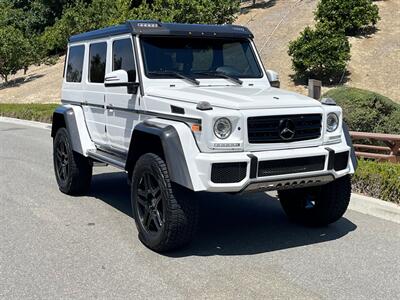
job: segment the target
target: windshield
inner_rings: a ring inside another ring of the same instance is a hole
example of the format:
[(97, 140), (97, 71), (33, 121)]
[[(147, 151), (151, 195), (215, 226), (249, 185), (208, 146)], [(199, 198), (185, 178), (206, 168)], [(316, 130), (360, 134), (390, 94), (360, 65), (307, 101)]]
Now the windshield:
[(141, 42), (146, 76), (149, 78), (182, 78), (181, 74), (189, 78), (229, 78), (233, 79), (238, 78), (262, 78), (262, 72), (249, 41), (245, 39), (190, 38), (182, 37), (142, 37)]

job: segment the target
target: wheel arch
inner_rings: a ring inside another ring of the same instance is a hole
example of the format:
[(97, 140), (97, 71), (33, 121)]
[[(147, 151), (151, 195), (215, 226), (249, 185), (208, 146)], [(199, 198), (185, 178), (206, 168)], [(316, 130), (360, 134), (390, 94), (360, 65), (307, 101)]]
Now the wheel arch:
[(87, 150), (96, 148), (90, 138), (86, 125), (82, 107), (74, 105), (60, 105), (54, 110), (53, 117), (51, 133), (51, 137), (54, 138), (56, 134), (59, 129), (65, 127), (69, 135), (72, 145), (74, 151), (86, 156)]
[(180, 139), (177, 130), (172, 125), (162, 124), (156, 124), (150, 121), (145, 120), (145, 121), (135, 126), (132, 136), (125, 168), (129, 175), (129, 178), (131, 178), (134, 168), (138, 159), (145, 153), (153, 153), (158, 155), (166, 162), (171, 181), (187, 188), (193, 190), (193, 186)]

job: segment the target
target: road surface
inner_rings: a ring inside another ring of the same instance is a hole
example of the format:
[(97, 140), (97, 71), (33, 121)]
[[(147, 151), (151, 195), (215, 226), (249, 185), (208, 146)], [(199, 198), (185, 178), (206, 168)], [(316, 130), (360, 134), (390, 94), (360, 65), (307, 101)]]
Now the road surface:
[(0, 299), (74, 299), (111, 298), (115, 299), (158, 298), (168, 299), (213, 298), (267, 299), (271, 298), (324, 299), (398, 299), (400, 294), (400, 225), (348, 210), (344, 218), (329, 227), (317, 229), (298, 226), (288, 222), (276, 199), (264, 194), (255, 194), (246, 196), (202, 195), (200, 228), (195, 241), (186, 249), (164, 255), (157, 254), (144, 247), (138, 240), (129, 202), (129, 191), (124, 174), (111, 168), (96, 168), (90, 195), (86, 197), (69, 197), (58, 192), (53, 172), (50, 132), (47, 130), (0, 122)]

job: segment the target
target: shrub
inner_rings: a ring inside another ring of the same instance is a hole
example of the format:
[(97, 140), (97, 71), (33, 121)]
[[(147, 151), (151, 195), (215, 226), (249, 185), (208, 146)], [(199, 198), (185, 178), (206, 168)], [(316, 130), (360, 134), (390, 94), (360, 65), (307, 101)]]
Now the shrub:
[(379, 7), (370, 0), (321, 0), (318, 5), (315, 14), (316, 21), (327, 23), (331, 26), (333, 30), (344, 30), (347, 35), (353, 35), (365, 26), (375, 25), (380, 18), (379, 15)]
[(329, 90), (323, 97), (331, 97), (343, 108), (344, 118), (350, 129), (355, 131), (376, 132), (398, 134), (400, 134), (400, 105), (394, 102), (390, 99), (379, 94), (370, 91), (354, 88), (342, 87)]
[(8, 83), (8, 76), (14, 74), (25, 66), (27, 60), (25, 58), (29, 53), (29, 44), (28, 40), (24, 37), (21, 31), (13, 27), (9, 26), (0, 27), (0, 76)]
[(297, 79), (304, 79), (308, 77), (317, 78), (330, 83), (340, 78), (346, 67), (347, 62), (350, 60), (350, 45), (346, 37), (342, 32), (330, 30), (326, 24), (318, 24), (314, 30), (307, 26), (296, 40), (290, 42), (288, 53), (292, 58), (293, 68), (296, 73)]
[(353, 191), (369, 195), (369, 196), (400, 204), (400, 164), (375, 162), (376, 161), (359, 160), (358, 168), (353, 178)]

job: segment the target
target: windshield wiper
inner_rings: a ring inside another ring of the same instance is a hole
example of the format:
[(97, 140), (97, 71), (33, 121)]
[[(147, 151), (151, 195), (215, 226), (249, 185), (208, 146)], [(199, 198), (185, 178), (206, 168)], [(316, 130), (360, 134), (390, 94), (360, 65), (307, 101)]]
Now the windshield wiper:
[(168, 70), (164, 71), (151, 71), (147, 73), (150, 75), (174, 75), (191, 83), (195, 85), (199, 85), (200, 83), (198, 80), (189, 76), (188, 76), (176, 71), (171, 71)]
[(238, 78), (227, 74), (223, 72), (213, 71), (205, 71), (203, 72), (194, 72), (194, 74), (210, 76), (216, 76), (218, 77), (227, 79), (239, 85), (242, 85), (243, 83), (243, 81)]

